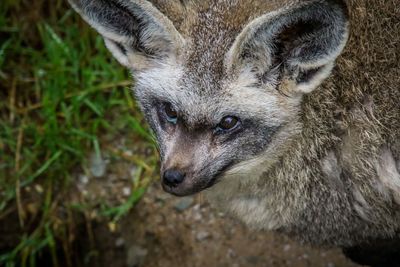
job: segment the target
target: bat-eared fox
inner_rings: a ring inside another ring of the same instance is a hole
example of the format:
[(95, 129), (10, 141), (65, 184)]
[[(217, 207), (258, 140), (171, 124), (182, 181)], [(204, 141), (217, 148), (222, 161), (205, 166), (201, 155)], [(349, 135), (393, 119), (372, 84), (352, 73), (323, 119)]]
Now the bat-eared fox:
[(135, 82), (134, 93), (147, 121), (156, 136), (161, 158), (161, 177), (164, 190), (180, 197), (204, 190), (210, 201), (241, 220), (252, 228), (278, 231), (313, 245), (341, 247), (354, 259), (364, 263), (370, 255), (360, 259), (360, 250), (371, 251), (378, 241), (391, 241), (392, 245), (381, 250), (391, 255), (400, 255), (399, 237), (400, 233), (400, 42), (399, 4), (394, 0), (343, 1), (339, 0), (114, 0), (68, 0), (73, 8), (96, 30), (104, 37), (105, 45), (119, 62), (130, 70)]

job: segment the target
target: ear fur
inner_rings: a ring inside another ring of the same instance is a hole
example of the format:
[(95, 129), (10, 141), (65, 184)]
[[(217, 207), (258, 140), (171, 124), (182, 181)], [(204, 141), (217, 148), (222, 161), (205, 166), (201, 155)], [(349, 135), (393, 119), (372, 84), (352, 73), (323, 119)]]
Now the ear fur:
[(341, 0), (311, 0), (284, 8), (261, 16), (250, 22), (238, 36), (227, 55), (225, 63), (228, 71), (237, 72), (243, 69), (250, 68), (259, 76), (261, 80), (266, 79), (271, 80), (268, 76), (272, 73), (281, 78), (280, 85), (288, 93), (308, 93), (317, 87), (324, 79), (328, 77), (333, 67), (335, 59), (339, 56), (345, 45), (348, 38), (348, 22), (346, 5)]
[(107, 47), (121, 64), (129, 68), (136, 70), (144, 69), (158, 60), (165, 60), (169, 58), (174, 57), (178, 54), (184, 40), (177, 31), (170, 20), (166, 17), (149, 2), (142, 0), (68, 0), (71, 5), (82, 17), (89, 24), (103, 36)]

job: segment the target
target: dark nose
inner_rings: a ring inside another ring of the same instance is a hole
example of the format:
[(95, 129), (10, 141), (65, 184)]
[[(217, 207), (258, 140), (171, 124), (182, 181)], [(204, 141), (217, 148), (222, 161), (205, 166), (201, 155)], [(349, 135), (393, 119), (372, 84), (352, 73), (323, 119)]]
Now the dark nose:
[(165, 171), (163, 175), (163, 182), (167, 185), (172, 187), (176, 187), (178, 184), (182, 183), (185, 177), (185, 173), (182, 172), (175, 169), (169, 169)]

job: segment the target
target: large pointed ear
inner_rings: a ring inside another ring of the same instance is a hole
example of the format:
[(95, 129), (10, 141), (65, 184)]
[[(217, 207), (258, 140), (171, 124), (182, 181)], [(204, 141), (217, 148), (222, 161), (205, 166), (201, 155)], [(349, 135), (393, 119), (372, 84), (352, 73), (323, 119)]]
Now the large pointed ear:
[(227, 55), (225, 65), (230, 72), (239, 72), (245, 69), (255, 72), (261, 81), (272, 81), (277, 84), (279, 89), (289, 94), (308, 93), (317, 87), (324, 79), (328, 77), (333, 67), (335, 60), (343, 49), (348, 37), (348, 20), (346, 4), (339, 0), (311, 0), (298, 3), (277, 11), (266, 14), (252, 21), (238, 36)]
[(71, 5), (83, 18), (88, 23), (103, 36), (107, 47), (121, 64), (131, 69), (136, 70), (144, 69), (158, 62), (176, 57), (183, 44), (183, 39), (177, 31), (170, 20), (154, 7), (150, 2), (143, 0), (68, 0)]

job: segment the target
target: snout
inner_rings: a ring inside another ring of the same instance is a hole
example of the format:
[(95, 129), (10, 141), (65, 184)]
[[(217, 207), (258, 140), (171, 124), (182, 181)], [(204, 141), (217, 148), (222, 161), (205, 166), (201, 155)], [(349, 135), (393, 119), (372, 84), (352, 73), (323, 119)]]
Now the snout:
[(162, 186), (165, 191), (174, 195), (179, 196), (184, 196), (193, 194), (198, 192), (206, 188), (209, 180), (204, 177), (199, 177), (195, 174), (191, 172), (184, 169), (175, 168), (167, 169), (161, 173), (162, 179)]
[(165, 191), (174, 195), (179, 196), (184, 196), (194, 194), (210, 187), (214, 185), (224, 173), (224, 171), (231, 165), (227, 165), (215, 172), (201, 172), (199, 173), (188, 171), (188, 169), (171, 168), (161, 172), (162, 182), (162, 186)]
[(188, 133), (187, 129), (182, 129), (177, 125), (173, 136), (163, 141), (161, 155), (161, 168), (160, 173), (163, 189), (167, 192), (177, 196), (184, 196), (194, 194), (210, 187), (220, 180), (224, 172), (230, 163), (229, 157), (223, 157), (218, 153), (212, 150), (211, 144), (207, 141), (212, 138), (202, 132), (194, 134)]
[(192, 194), (196, 193), (195, 187), (192, 175), (186, 172), (185, 170), (176, 168), (170, 168), (161, 173), (162, 179), (162, 183), (163, 189), (167, 192), (177, 196), (183, 196)]
[(163, 183), (168, 186), (171, 187), (176, 187), (184, 181), (186, 174), (182, 170), (174, 169), (169, 169), (165, 171), (163, 175)]

